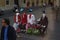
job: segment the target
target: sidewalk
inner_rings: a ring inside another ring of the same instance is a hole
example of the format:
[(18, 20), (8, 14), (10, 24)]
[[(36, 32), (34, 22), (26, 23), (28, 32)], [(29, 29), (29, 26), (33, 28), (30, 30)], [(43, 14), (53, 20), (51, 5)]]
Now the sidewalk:
[(49, 21), (48, 28), (48, 32), (46, 36), (46, 38), (45, 36), (43, 40), (51, 40), (52, 38), (51, 39), (53, 32), (54, 34), (55, 27), (56, 15), (56, 13), (50, 8), (52, 7), (50, 7), (46, 9), (47, 15)]

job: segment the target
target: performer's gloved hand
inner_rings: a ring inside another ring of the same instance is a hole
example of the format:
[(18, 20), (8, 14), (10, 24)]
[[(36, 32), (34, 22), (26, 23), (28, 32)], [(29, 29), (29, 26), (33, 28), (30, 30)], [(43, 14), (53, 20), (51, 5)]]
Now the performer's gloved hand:
[(42, 26), (45, 28), (47, 26)]

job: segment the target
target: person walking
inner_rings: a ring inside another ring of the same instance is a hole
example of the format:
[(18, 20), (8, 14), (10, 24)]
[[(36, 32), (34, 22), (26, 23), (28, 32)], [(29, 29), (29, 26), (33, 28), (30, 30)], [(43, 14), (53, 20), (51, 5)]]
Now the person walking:
[(1, 35), (1, 40), (16, 40), (16, 33), (15, 29), (11, 26), (10, 27), (10, 23), (9, 19), (4, 18), (3, 20), (2, 18), (2, 24)]

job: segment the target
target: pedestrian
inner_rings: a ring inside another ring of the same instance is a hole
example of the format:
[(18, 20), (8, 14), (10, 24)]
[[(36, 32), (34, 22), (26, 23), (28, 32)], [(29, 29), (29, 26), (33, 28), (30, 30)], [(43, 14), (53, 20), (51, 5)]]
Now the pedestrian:
[(10, 22), (9, 19), (4, 18), (3, 20), (2, 18), (2, 24), (1, 35), (1, 40), (16, 40), (16, 32), (12, 26), (10, 26)]
[(27, 19), (26, 30), (27, 33), (33, 32), (32, 31), (34, 28), (33, 29), (35, 22), (36, 24), (35, 19), (35, 15), (30, 13), (30, 14), (27, 15)]

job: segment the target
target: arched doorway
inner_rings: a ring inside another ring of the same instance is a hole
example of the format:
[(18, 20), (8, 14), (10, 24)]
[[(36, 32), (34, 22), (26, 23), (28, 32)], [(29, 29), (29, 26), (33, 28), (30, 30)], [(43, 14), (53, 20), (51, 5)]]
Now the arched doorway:
[(48, 4), (52, 6), (54, 6), (54, 0), (48, 0)]
[(31, 4), (33, 8), (35, 4), (34, 5), (34, 0), (31, 0)]
[(27, 5), (26, 5), (28, 9), (30, 6), (30, 1), (27, 1)]
[(51, 0), (48, 0), (48, 4), (52, 3), (51, 2)]
[(14, 0), (14, 4), (16, 5), (20, 5), (19, 4), (18, 0)]
[(39, 0), (36, 0), (36, 6), (38, 6), (39, 2)]
[(26, 1), (28, 0), (21, 0), (21, 7), (26, 7)]
[(14, 0), (14, 4), (15, 6), (13, 7), (19, 8), (19, 0)]

